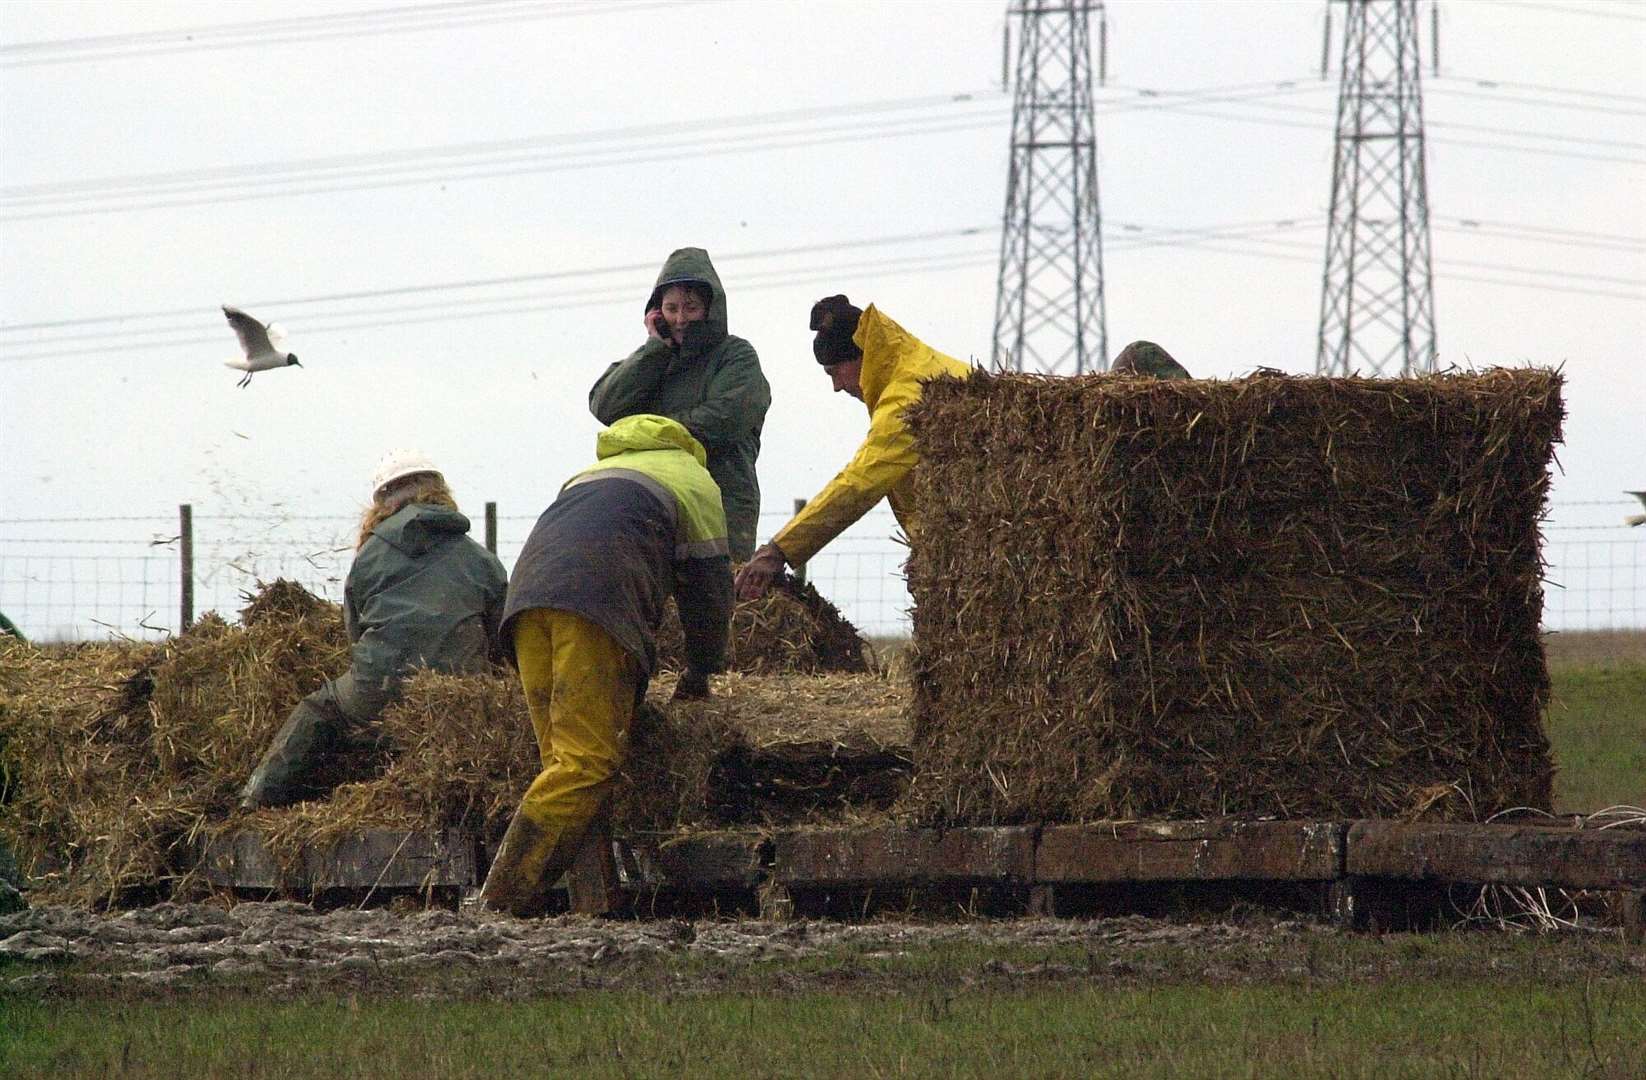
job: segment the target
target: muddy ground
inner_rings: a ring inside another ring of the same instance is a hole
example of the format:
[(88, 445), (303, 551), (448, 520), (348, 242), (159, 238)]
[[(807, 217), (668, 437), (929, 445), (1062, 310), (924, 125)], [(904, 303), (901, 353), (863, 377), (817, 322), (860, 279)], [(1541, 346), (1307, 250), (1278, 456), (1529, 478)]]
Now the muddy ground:
[(155, 997), (238, 994), (290, 997), (329, 993), (407, 995), (421, 999), (513, 999), (598, 989), (690, 994), (724, 991), (778, 993), (825, 989), (858, 992), (1054, 983), (1121, 984), (1339, 980), (1398, 977), (1646, 978), (1646, 947), (1628, 944), (1615, 934), (1575, 933), (1536, 939), (1495, 931), (1373, 937), (1322, 923), (1263, 915), (1198, 922), (1145, 918), (842, 922), (726, 920), (625, 921), (569, 916), (527, 921), (476, 911), (317, 910), (301, 903), (173, 904), (106, 914), (49, 905), (0, 917), (0, 995)]

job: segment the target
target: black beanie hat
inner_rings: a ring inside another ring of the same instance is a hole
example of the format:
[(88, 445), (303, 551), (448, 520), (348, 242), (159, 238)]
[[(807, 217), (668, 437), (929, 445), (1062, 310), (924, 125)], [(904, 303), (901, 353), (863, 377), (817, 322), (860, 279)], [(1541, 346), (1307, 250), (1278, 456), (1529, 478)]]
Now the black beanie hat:
[(826, 366), (861, 359), (862, 352), (853, 339), (862, 311), (853, 306), (845, 295), (835, 295), (821, 299), (813, 305), (810, 314), (810, 328), (817, 332), (813, 344), (814, 355), (819, 363)]

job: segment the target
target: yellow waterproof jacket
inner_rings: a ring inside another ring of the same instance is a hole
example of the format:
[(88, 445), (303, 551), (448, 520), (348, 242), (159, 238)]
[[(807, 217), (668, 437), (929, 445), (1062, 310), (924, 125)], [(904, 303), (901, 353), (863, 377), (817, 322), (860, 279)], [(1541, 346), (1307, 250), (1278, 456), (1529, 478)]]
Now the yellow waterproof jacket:
[(860, 384), (871, 419), (867, 436), (850, 462), (772, 539), (791, 565), (806, 561), (886, 496), (905, 534), (912, 535), (916, 527), (911, 518), (911, 495), (908, 473), (918, 460), (913, 437), (903, 420), (903, 411), (919, 399), (923, 381), (942, 375), (966, 376), (969, 365), (930, 348), (872, 305), (862, 312), (853, 340), (863, 352)]

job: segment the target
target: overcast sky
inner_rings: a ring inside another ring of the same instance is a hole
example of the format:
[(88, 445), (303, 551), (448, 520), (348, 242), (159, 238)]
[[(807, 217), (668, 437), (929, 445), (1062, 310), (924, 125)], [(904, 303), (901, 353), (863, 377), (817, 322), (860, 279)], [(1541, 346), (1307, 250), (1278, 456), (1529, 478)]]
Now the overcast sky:
[[(0, 520), (214, 512), (358, 513), (374, 461), (390, 446), (418, 445), (443, 465), (467, 511), (496, 499), (505, 515), (535, 515), (593, 451), (589, 383), (642, 340), (641, 307), (663, 257), (680, 245), (707, 247), (728, 290), (731, 330), (756, 346), (774, 392), (759, 469), (768, 510), (815, 492), (847, 458), (865, 429), (863, 406), (829, 390), (809, 351), (808, 305), (828, 292), (875, 304), (936, 347), (962, 358), (989, 358), (1011, 105), (1000, 85), (1005, 3), (747, 1), (439, 4), (5, 2), (0, 21)], [(1563, 365), (1570, 413), (1556, 500), (1607, 500), (1646, 483), (1640, 435), (1646, 383), (1646, 7), (1629, 3), (1448, 0), (1440, 6), (1440, 77), (1424, 64), (1437, 335), (1443, 365)], [(1260, 366), (1313, 372), (1338, 72), (1319, 78), (1325, 3), (1109, 1), (1108, 85), (1097, 94), (1109, 352), (1135, 337), (1160, 341), (1197, 376), (1234, 377)], [(302, 363), (236, 388), (222, 302), (283, 324)]]

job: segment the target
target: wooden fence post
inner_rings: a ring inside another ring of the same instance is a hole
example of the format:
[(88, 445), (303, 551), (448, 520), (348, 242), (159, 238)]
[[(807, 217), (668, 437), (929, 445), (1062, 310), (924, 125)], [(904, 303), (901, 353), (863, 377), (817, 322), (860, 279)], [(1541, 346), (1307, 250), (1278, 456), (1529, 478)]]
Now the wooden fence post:
[(484, 524), (485, 546), (488, 551), (495, 555), (497, 550), (497, 502), (489, 501), (484, 504)]
[[(797, 582), (804, 584), (806, 580), (806, 564), (803, 562), (792, 566), (793, 576)], [(796, 515), (807, 505), (807, 499), (798, 497), (793, 500), (793, 508)]]
[(194, 605), (194, 558), (191, 504), (181, 504), (179, 508), (180, 514), (180, 558), (181, 562), (180, 629), (185, 631), (192, 625)]

